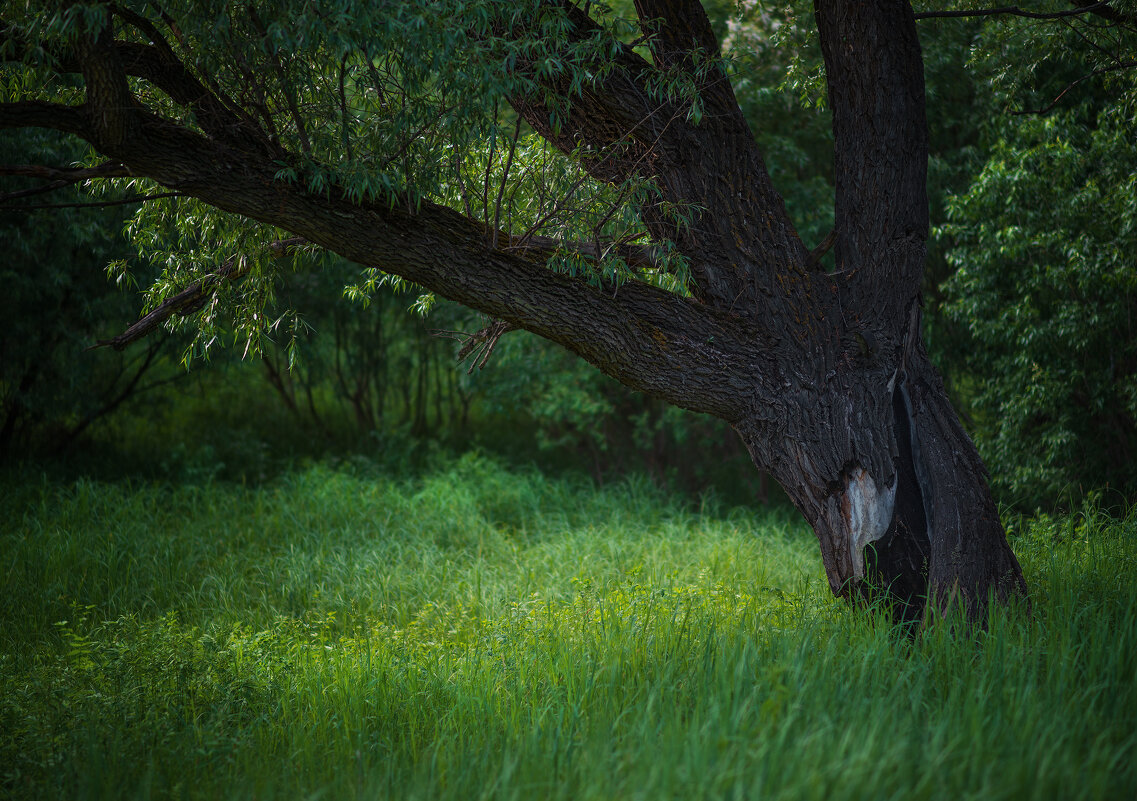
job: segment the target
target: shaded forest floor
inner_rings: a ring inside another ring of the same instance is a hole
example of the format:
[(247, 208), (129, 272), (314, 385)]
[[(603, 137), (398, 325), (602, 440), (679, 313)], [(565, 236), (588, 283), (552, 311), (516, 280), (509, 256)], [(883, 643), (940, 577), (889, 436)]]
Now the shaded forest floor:
[(941, 625), (909, 637), (870, 611), (849, 608), (829, 596), (811, 532), (790, 513), (693, 504), (637, 479), (620, 480), (598, 490), (589, 483), (505, 467), (484, 456), (444, 460), (414, 480), (396, 479), (362, 461), (295, 469), (255, 487), (207, 480), (172, 484), (0, 477), (0, 794), (14, 798), (521, 798), (608, 799), (1125, 798), (1137, 788), (1137, 512), (1118, 519), (1087, 505), (1079, 514), (1007, 521), (1032, 592), (1033, 612), (996, 610), (981, 634)]

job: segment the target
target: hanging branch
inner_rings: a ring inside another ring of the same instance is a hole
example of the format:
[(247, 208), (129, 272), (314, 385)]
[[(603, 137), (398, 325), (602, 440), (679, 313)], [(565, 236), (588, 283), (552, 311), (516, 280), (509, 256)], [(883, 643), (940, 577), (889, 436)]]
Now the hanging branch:
[[(226, 260), (217, 271), (194, 282), (177, 294), (165, 300), (156, 308), (144, 316), (122, 333), (109, 339), (99, 341), (88, 349), (111, 346), (116, 350), (122, 350), (128, 345), (150, 334), (176, 314), (185, 316), (196, 310), (216, 287), (223, 282), (240, 280), (248, 272), (250, 260), (242, 256), (233, 256)], [(274, 258), (281, 258), (307, 242), (304, 238), (296, 237), (270, 243), (266, 248)]]

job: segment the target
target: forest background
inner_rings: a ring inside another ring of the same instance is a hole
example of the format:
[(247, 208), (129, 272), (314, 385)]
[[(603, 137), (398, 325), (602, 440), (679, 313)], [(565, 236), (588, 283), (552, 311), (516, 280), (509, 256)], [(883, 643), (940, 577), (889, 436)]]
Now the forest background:
[[(252, 343), (222, 321), (241, 304), (241, 285), (224, 287), (203, 306), (123, 351), (91, 346), (124, 331), (155, 298), (142, 292), (162, 271), (163, 231), (134, 219), (135, 206), (80, 185), (40, 194), (42, 179), (0, 175), (0, 576), (0, 791), (10, 797), (418, 797), (1117, 798), (1137, 789), (1137, 517), (1131, 509), (1137, 490), (1137, 32), (1082, 16), (1047, 20), (1004, 16), (920, 20), (928, 94), (932, 234), (923, 297), (926, 342), (986, 462), (1031, 593), (1032, 613), (994, 608), (981, 634), (937, 626), (911, 637), (871, 610), (851, 609), (829, 597), (812, 536), (725, 425), (630, 391), (555, 346), (519, 330), (459, 364), (460, 334), (486, 325), (478, 315), (393, 281), (359, 299), (360, 267), (330, 258), (318, 270), (292, 271), (285, 255), (260, 288), (276, 297), (270, 335)], [(808, 4), (706, 3), (730, 64), (735, 90), (805, 242), (820, 242), (833, 227), (832, 138)], [(89, 163), (90, 153), (49, 133), (0, 130), (0, 165)], [(146, 238), (155, 260), (142, 259), (123, 233)]]

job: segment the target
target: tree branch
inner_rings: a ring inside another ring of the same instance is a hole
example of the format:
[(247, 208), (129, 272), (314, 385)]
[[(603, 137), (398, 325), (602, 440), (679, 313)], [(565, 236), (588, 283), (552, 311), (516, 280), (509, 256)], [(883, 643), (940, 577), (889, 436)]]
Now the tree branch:
[(111, 33), (108, 26), (95, 34), (77, 36), (74, 47), (85, 84), (87, 102), (84, 108), (92, 130), (105, 147), (112, 148), (121, 146), (138, 136), (140, 125), (135, 112), (139, 106), (131, 91)]
[(1001, 15), (1048, 20), (1065, 18), (1090, 13), (1098, 14), (1108, 10), (1112, 10), (1107, 2), (1097, 2), (1079, 8), (1056, 12), (1033, 12), (1024, 10), (1016, 6), (1010, 6), (985, 9), (949, 11), (940, 11), (918, 12), (914, 14), (915, 19), (985, 17)]
[(1109, 66), (1096, 69), (1089, 73), (1078, 78), (1071, 82), (1046, 106), (1040, 109), (1032, 110), (1025, 110), (1012, 112), (1013, 115), (1032, 115), (1043, 116), (1055, 108), (1065, 95), (1082, 82), (1098, 75), (1137, 67), (1137, 61), (1128, 61)]
[(120, 163), (111, 161), (92, 167), (63, 167), (59, 168), (40, 165), (0, 165), (0, 175), (7, 175), (38, 178), (46, 180), (54, 179), (69, 184), (94, 178), (127, 177), (131, 175), (129, 169)]
[(0, 195), (0, 202), (56, 191), (90, 179), (117, 177), (127, 177), (131, 174), (124, 166), (115, 162), (107, 162), (92, 168), (55, 168), (37, 165), (0, 165), (0, 177), (5, 175), (38, 178), (52, 181), (43, 185)]
[[(923, 248), (929, 229), (926, 177), (928, 146), (922, 58), (912, 12), (907, 3), (869, 0), (870, 8), (854, 12), (842, 0), (815, 0), (815, 12), (827, 78), (829, 102), (833, 112), (836, 192), (835, 215), (837, 269), (854, 281), (861, 270), (878, 285), (881, 303), (905, 303), (917, 293), (923, 268)], [(903, 318), (905, 307), (892, 309), (895, 320)]]
[[(124, 76), (143, 79), (164, 93), (176, 104), (192, 111), (197, 124), (212, 137), (236, 146), (240, 149), (278, 159), (283, 153), (242, 108), (219, 92), (216, 94), (205, 86), (180, 59), (169, 44), (149, 21), (131, 11), (115, 6), (113, 12), (155, 42), (149, 45), (136, 42), (113, 40), (104, 31), (102, 44), (95, 48), (103, 66), (94, 72), (106, 86), (111, 86), (110, 74), (117, 70)], [(53, 58), (55, 67), (62, 73), (84, 73), (85, 80), (91, 69), (92, 44), (81, 43), (71, 50), (65, 50), (56, 45), (29, 43), (11, 29), (0, 32), (0, 45), (6, 43), (18, 54), (36, 48), (45, 50)], [(136, 105), (128, 94), (121, 102)]]
[[(340, 195), (315, 196), (292, 184), (274, 180), (275, 166), (211, 169), (218, 162), (207, 141), (188, 132), (160, 129), (156, 121), (143, 140), (162, 151), (163, 159), (141, 154), (136, 164), (147, 164), (149, 178), (179, 186), (214, 207), (279, 227), (357, 263), (395, 274), (459, 303), (559, 343), (628, 386), (660, 396), (678, 405), (732, 420), (744, 413), (739, 400), (761, 396), (779, 386), (770, 353), (781, 333), (742, 325), (737, 318), (713, 311), (693, 301), (638, 282), (624, 283), (616, 293), (547, 269), (544, 258), (487, 246), (483, 225), (445, 207), (424, 201), (415, 213), (398, 203), (356, 203)], [(754, 384), (769, 381), (761, 390)]]
[(490, 322), (480, 330), (471, 334), (466, 332), (449, 330), (432, 330), (431, 333), (437, 336), (455, 340), (462, 343), (456, 358), (457, 362), (461, 363), (473, 353), (473, 357), (467, 370), (467, 375), (472, 374), (475, 369), (481, 370), (486, 364), (502, 335), (517, 329), (505, 321), (495, 320)]
[(19, 101), (8, 103), (0, 103), (0, 128), (10, 128), (29, 127), (56, 130), (89, 139), (91, 132), (83, 113), (83, 107), (52, 103), (41, 101)]
[(1124, 25), (1132, 25), (1135, 21), (1133, 16), (1120, 12), (1107, 2), (1094, 2), (1094, 0), (1071, 0), (1073, 4), (1095, 15), (1114, 23)]
[[(133, 196), (114, 200), (48, 204), (21, 204), (0, 206), (0, 209), (11, 210), (60, 209), (94, 207), (111, 207), (152, 201), (162, 199), (187, 196), (182, 192), (165, 192), (148, 195)], [(0, 202), (20, 195), (22, 193), (14, 193), (10, 195), (0, 195)]]
[[(701, 119), (691, 115), (692, 107), (678, 98), (660, 100), (650, 84), (667, 81), (667, 70), (648, 63), (628, 46), (620, 44), (607, 67), (594, 70), (607, 78), (575, 89), (570, 74), (545, 75), (540, 81), (545, 94), (567, 100), (567, 110), (547, 104), (540, 93), (510, 99), (513, 106), (540, 135), (566, 154), (578, 154), (582, 143), (586, 147), (581, 166), (599, 181), (619, 183), (634, 177), (650, 180), (660, 190), (662, 202), (648, 202), (639, 213), (654, 239), (671, 240), (692, 265), (693, 294), (705, 303), (743, 314), (755, 314), (763, 299), (785, 293), (776, 275), (801, 270), (808, 255), (772, 182), (752, 134), (721, 66), (701, 62), (696, 69), (692, 53), (702, 50), (708, 60), (718, 52), (704, 12), (691, 0), (644, 0), (637, 5), (643, 18), (662, 19), (662, 27), (648, 39), (663, 60), (697, 80)], [(578, 43), (602, 34), (596, 23), (574, 5), (564, 7), (572, 28), (571, 39)], [(678, 224), (671, 210), (675, 205), (695, 211), (692, 225)], [(518, 72), (535, 74), (531, 65), (521, 64)], [(560, 114), (560, 128), (550, 121)]]
[[(65, 433), (56, 447), (57, 452), (64, 452), (76, 438), (95, 421), (113, 412), (134, 393), (141, 378), (151, 367), (155, 357), (161, 349), (161, 342), (152, 345), (147, 351), (139, 367), (130, 379), (118, 394), (108, 400), (96, 410), (91, 410), (84, 415), (80, 422)], [(114, 383), (117, 383), (117, 375)]]
[(296, 127), (301, 149), (306, 158), (311, 159), (312, 150), (305, 123), (298, 106), (294, 90), (289, 81), (277, 48), (272, 42), (264, 25), (254, 5), (250, 4), (246, 10), (252, 23), (262, 40), (266, 54), (270, 57), (278, 78), (280, 90), (285, 99), (293, 121)]
[[(483, 226), (448, 208), (424, 201), (416, 211), (387, 199), (358, 202), (334, 190), (312, 195), (302, 185), (276, 180), (279, 168), (271, 159), (251, 157), (172, 120), (163, 119), (136, 105), (130, 115), (139, 127), (136, 137), (110, 136), (72, 125), (106, 155), (128, 166), (131, 172), (192, 196), (221, 210), (272, 225), (357, 263), (392, 273), (495, 318), (559, 343), (628, 386), (663, 397), (672, 403), (733, 421), (753, 412), (752, 398), (771, 397), (784, 385), (772, 353), (785, 330), (773, 330), (759, 312), (742, 318), (727, 311), (728, 297), (719, 310), (636, 281), (613, 287), (591, 287), (585, 279), (553, 272), (538, 255), (520, 252), (488, 246)], [(677, 158), (659, 162), (670, 169), (663, 186), (678, 199), (706, 196), (715, 212), (702, 225), (724, 225), (738, 233), (724, 242), (770, 236), (765, 244), (778, 262), (791, 257), (773, 241), (793, 234), (782, 209), (771, 209), (768, 196), (734, 187), (738, 178), (754, 179), (757, 151), (749, 131), (725, 119), (711, 120), (701, 129), (685, 123), (667, 144)], [(202, 299), (215, 281), (232, 279), (221, 272), (186, 290), (132, 327), (131, 336), (149, 329)], [(704, 296), (722, 300), (724, 286), (745, 287), (745, 270), (760, 251), (750, 250), (724, 262), (722, 280), (700, 288)], [(38, 104), (17, 109), (0, 107), (0, 120), (37, 118), (61, 128), (76, 112)], [(607, 115), (622, 97), (598, 86), (597, 108)], [(618, 72), (617, 85), (626, 87), (638, 106), (644, 98), (630, 74)], [(96, 119), (102, 112), (99, 92), (91, 92), (91, 112)], [(688, 241), (688, 256), (700, 253), (698, 241)], [(105, 342), (112, 346), (125, 344), (125, 334)], [(799, 266), (807, 253), (798, 241)], [(574, 103), (574, 114), (582, 114), (582, 105)], [(734, 138), (719, 137), (724, 129)]]
[(814, 268), (818, 265), (823, 257), (833, 246), (837, 239), (837, 232), (834, 228), (815, 248), (810, 251), (807, 261), (807, 266)]
[(173, 102), (192, 111), (203, 131), (218, 140), (232, 144), (243, 150), (278, 159), (283, 153), (253, 121), (250, 115), (231, 110), (225, 102), (204, 86), (182, 62), (176, 59), (172, 51), (132, 42), (116, 42), (116, 48), (124, 70), (127, 75), (145, 80), (167, 95)]
[(548, 237), (533, 235), (519, 237), (513, 237), (505, 250), (529, 251), (547, 258), (558, 252), (573, 251), (599, 262), (606, 254), (615, 254), (631, 267), (647, 270), (659, 268), (659, 259), (654, 247), (629, 243), (609, 242), (584, 242), (580, 241), (564, 242)]

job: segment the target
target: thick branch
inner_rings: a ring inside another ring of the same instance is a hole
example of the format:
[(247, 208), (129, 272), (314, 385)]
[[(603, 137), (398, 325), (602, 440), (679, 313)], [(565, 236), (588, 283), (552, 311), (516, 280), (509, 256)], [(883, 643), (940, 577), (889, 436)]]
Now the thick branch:
[[(760, 186), (769, 182), (748, 130), (738, 124), (740, 113), (707, 118), (699, 128), (685, 122), (659, 144), (665, 156), (657, 162), (667, 196), (704, 204), (708, 211), (680, 243), (698, 275), (700, 298), (713, 301), (721, 312), (638, 282), (603, 289), (548, 269), (540, 255), (509, 250), (506, 237), (500, 249), (487, 245), (484, 227), (443, 206), (424, 203), (412, 214), (402, 202), (356, 203), (336, 194), (318, 196), (305, 193), (302, 184), (275, 180), (278, 166), (150, 113), (137, 104), (105, 112), (99, 105), (124, 84), (112, 75), (89, 92), (91, 118), (100, 124), (77, 129), (102, 152), (141, 175), (221, 209), (278, 227), (351, 260), (395, 274), (516, 327), (527, 329), (565, 346), (628, 386), (664, 397), (674, 404), (734, 420), (750, 412), (755, 398), (771, 397), (782, 384), (769, 354), (784, 332), (762, 329), (765, 322), (754, 310), (753, 266), (778, 272), (788, 259), (802, 266), (807, 255), (785, 218), (780, 199)], [(615, 85), (629, 89), (634, 106), (646, 97), (630, 70), (620, 69), (591, 97), (604, 116), (596, 124), (610, 126), (624, 96), (607, 91)], [(80, 61), (106, 66), (118, 55), (101, 39), (94, 54), (81, 54)], [(123, 137), (112, 122), (124, 111), (138, 127), (137, 135)], [(583, 130), (597, 132), (581, 116), (585, 101), (572, 105)], [(58, 110), (34, 109), (58, 122)], [(768, 274), (764, 292), (776, 283)], [(177, 302), (192, 303), (193, 292)], [(733, 316), (726, 312), (737, 301)]]
[(146, 80), (179, 105), (192, 110), (199, 125), (211, 137), (236, 145), (241, 149), (278, 159), (283, 154), (249, 117), (232, 110), (219, 98), (203, 85), (183, 63), (177, 60), (172, 51), (152, 46), (126, 42), (116, 42), (116, 49), (126, 74)]
[[(601, 181), (621, 181), (633, 175), (653, 180), (662, 192), (662, 201), (696, 208), (696, 219), (690, 227), (678, 226), (661, 204), (640, 209), (642, 218), (655, 239), (673, 239), (679, 251), (691, 260), (696, 298), (736, 314), (755, 314), (763, 299), (783, 293), (778, 275), (801, 270), (808, 255), (785, 211), (784, 203), (773, 187), (759, 151), (720, 66), (708, 63), (718, 52), (701, 6), (695, 16), (696, 2), (642, 2), (641, 15), (664, 22), (650, 41), (663, 59), (697, 78), (702, 115), (697, 124), (679, 100), (659, 101), (648, 88), (648, 81), (665, 77), (627, 46), (620, 46), (606, 79), (574, 91), (569, 74), (545, 78), (542, 82), (547, 92), (570, 102), (559, 129), (549, 123), (556, 111), (536, 96), (511, 98), (514, 107), (539, 133), (564, 152), (573, 153), (583, 142), (595, 155), (585, 155), (582, 166)], [(582, 10), (570, 5), (566, 9), (576, 42), (598, 34), (598, 27)], [(701, 52), (700, 70), (695, 70), (694, 52)]]
[[(9, 30), (0, 32), (0, 45), (7, 44), (17, 56), (37, 47), (51, 53), (56, 69), (63, 73), (83, 73), (85, 80), (95, 79), (97, 97), (105, 99), (111, 94), (119, 94), (121, 104), (134, 105), (124, 82), (126, 76), (143, 79), (164, 93), (176, 104), (192, 111), (197, 124), (211, 137), (259, 155), (279, 158), (282, 153), (247, 114), (229, 99), (208, 89), (183, 62), (148, 21), (127, 10), (116, 8), (115, 12), (156, 42), (151, 45), (127, 41), (110, 40), (106, 31), (94, 42), (79, 43), (71, 50), (53, 44), (28, 42)], [(89, 97), (88, 108), (104, 103), (102, 99), (93, 100)], [(110, 78), (117, 71), (119, 79)]]
[(39, 101), (20, 101), (9, 103), (0, 103), (0, 128), (9, 128), (30, 127), (54, 130), (89, 138), (91, 134), (82, 107), (78, 107)]
[[(294, 184), (274, 179), (277, 169), (271, 162), (257, 165), (191, 131), (160, 118), (140, 113), (141, 135), (120, 148), (108, 148), (105, 154), (126, 164), (132, 172), (198, 198), (219, 209), (273, 225), (356, 262), (396, 274), (462, 304), (559, 343), (627, 385), (660, 396), (677, 405), (733, 420), (744, 414), (751, 399), (770, 396), (779, 382), (769, 354), (778, 334), (745, 327), (694, 302), (635, 281), (617, 288), (597, 289), (582, 280), (550, 271), (542, 259), (486, 245), (483, 225), (442, 206), (424, 202), (414, 214), (401, 202), (358, 204), (340, 196), (313, 196)], [(187, 305), (209, 288), (200, 287), (176, 300)]]
[(882, 300), (887, 297), (902, 305), (892, 310), (896, 319), (903, 319), (905, 306), (918, 290), (922, 269), (922, 248), (929, 230), (926, 178), (928, 148), (922, 58), (911, 9), (906, 2), (874, 0), (855, 6), (836, 0), (815, 0), (815, 13), (824, 57), (835, 142), (837, 269), (854, 274), (868, 267), (868, 277), (882, 286)]
[(85, 111), (91, 126), (100, 140), (110, 147), (122, 145), (138, 135), (139, 122), (136, 116), (137, 103), (131, 92), (110, 31), (105, 28), (96, 35), (81, 35), (76, 39), (75, 50), (86, 87), (86, 98)]

